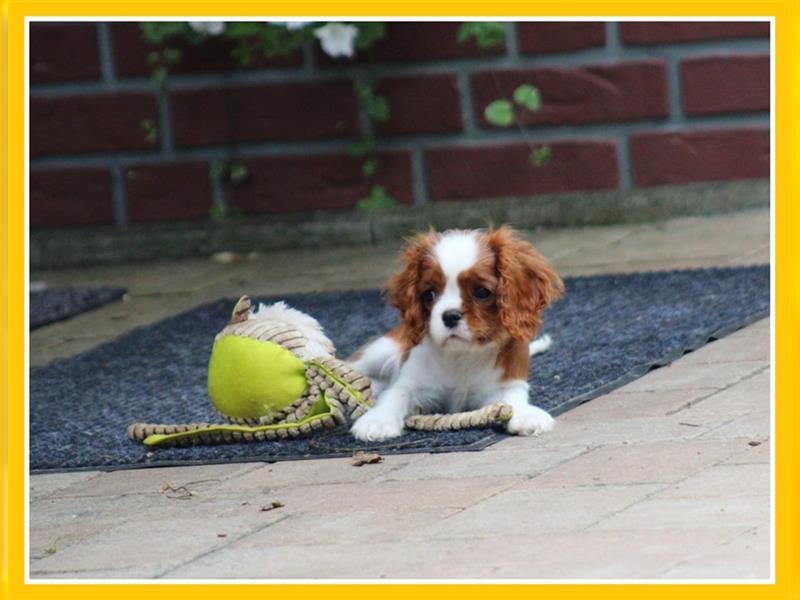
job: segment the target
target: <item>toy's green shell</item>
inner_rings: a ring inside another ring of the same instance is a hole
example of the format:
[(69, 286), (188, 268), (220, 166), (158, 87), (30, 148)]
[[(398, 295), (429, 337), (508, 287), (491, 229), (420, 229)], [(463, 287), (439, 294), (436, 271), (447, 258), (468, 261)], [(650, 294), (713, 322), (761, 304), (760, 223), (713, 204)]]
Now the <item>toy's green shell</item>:
[(302, 395), (307, 386), (304, 363), (296, 356), (279, 344), (235, 333), (228, 333), (217, 338), (213, 347), (208, 369), (208, 390), (211, 401), (216, 410), (223, 415), (239, 419), (258, 420), (266, 416), (270, 417), (288, 407)]
[[(284, 320), (261, 318), (250, 311), (251, 303), (247, 296), (241, 298), (234, 309), (231, 322), (216, 336), (209, 363), (208, 388), (211, 401), (216, 410), (230, 421), (243, 424), (262, 425), (286, 421), (297, 422), (319, 410), (318, 404), (325, 376), (319, 378), (320, 361), (332, 360), (336, 369), (342, 371), (345, 380), (359, 381), (360, 387), (347, 390), (347, 383), (337, 391), (346, 405), (353, 403), (347, 395), (354, 392), (359, 401), (368, 406), (372, 397), (369, 381), (352, 371), (333, 357), (334, 347), (326, 338), (324, 346), (326, 354), (317, 358), (317, 365), (313, 361), (303, 362), (299, 356), (308, 355), (307, 349), (312, 347), (303, 330)], [(314, 320), (316, 327), (309, 335), (322, 332)], [(338, 377), (330, 373), (327, 377)]]

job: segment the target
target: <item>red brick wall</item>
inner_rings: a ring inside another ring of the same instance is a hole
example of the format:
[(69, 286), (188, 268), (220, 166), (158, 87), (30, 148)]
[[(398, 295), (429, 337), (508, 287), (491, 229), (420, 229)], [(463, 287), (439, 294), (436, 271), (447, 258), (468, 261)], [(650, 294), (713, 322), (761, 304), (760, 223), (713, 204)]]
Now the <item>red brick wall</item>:
[[(379, 74), (378, 90), (390, 100), (391, 119), (377, 127), (380, 166), (376, 181), (403, 204), (524, 195), (581, 190), (600, 190), (769, 176), (769, 24), (759, 23), (650, 23), (548, 22), (509, 24), (505, 46), (487, 53), (456, 40), (458, 23), (394, 23), (375, 49), (373, 64)], [(371, 66), (365, 59), (331, 60), (316, 49), (238, 69), (225, 42), (215, 38), (200, 46), (182, 46), (183, 57), (161, 98), (149, 78), (148, 51), (136, 23), (35, 23), (31, 25), (30, 70), (31, 226), (36, 227), (206, 219), (213, 203), (224, 203), (245, 213), (280, 213), (353, 208), (372, 186), (360, 172), (361, 161), (348, 155), (346, 148), (364, 132), (365, 123), (351, 83)], [(542, 91), (543, 110), (521, 116), (525, 139), (517, 128), (499, 129), (484, 120), (484, 106), (523, 83), (532, 83)], [(247, 177), (235, 183), (213, 182), (210, 172), (214, 162), (233, 158), (247, 168)], [(550, 163), (534, 168), (528, 160), (531, 148), (546, 145), (551, 149)], [(157, 125), (157, 135), (146, 135), (145, 120)]]

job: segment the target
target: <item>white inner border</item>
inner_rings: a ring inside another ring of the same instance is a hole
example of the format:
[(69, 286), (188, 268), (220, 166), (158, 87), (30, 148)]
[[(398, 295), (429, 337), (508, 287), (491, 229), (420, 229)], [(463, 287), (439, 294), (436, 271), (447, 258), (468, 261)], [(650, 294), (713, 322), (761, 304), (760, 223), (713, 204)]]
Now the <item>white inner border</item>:
[(29, 506), (29, 437), (30, 433), (29, 386), (30, 343), (28, 306), (30, 275), (29, 248), (29, 63), (30, 22), (198, 21), (255, 21), (257, 16), (240, 17), (212, 16), (188, 17), (154, 17), (138, 16), (116, 17), (58, 17), (25, 17), (24, 24), (24, 208), (24, 265), (24, 406), (25, 414), (24, 451), (25, 460), (24, 479), (24, 585), (53, 584), (164, 584), (173, 585), (207, 583), (212, 584), (261, 584), (265, 585), (288, 584), (321, 585), (340, 584), (467, 584), (486, 585), (509, 584), (658, 584), (663, 585), (686, 584), (745, 584), (758, 585), (775, 583), (775, 308), (775, 179), (775, 21), (774, 17), (595, 17), (457, 17), (388, 17), (314, 16), (290, 17), (285, 16), (261, 17), (265, 21), (405, 21), (447, 22), (452, 21), (483, 21), (522, 22), (581, 21), (620, 22), (630, 21), (705, 22), (770, 22), (770, 296), (770, 555), (770, 579), (577, 579), (506, 579), (484, 580), (456, 579), (329, 579), (244, 579), (238, 580), (214, 579), (30, 579)]

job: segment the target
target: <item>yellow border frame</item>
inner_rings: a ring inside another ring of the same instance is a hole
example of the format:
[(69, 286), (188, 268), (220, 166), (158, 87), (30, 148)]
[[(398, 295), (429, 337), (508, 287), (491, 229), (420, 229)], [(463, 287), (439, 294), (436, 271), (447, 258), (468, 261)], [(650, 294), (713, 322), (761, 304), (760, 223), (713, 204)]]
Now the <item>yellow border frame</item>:
[(800, 470), (800, 380), (798, 338), (800, 327), (800, 248), (800, 218), (800, 135), (800, 0), (706, 0), (645, 2), (641, 0), (526, 1), (506, 0), (489, 4), (449, 0), (433, 5), (423, 0), (412, 0), (399, 4), (354, 0), (326, 3), (322, 0), (308, 0), (302, 5), (271, 6), (264, 2), (241, 0), (222, 1), (150, 0), (112, 2), (108, 0), (11, 0), (3, 3), (3, 28), (0, 41), (7, 50), (8, 62), (3, 61), (3, 83), (9, 91), (2, 98), (4, 151), (8, 188), (3, 187), (0, 229), (8, 234), (0, 249), (3, 286), (0, 298), (0, 317), (8, 332), (0, 349), (0, 386), (3, 402), (3, 476), (1, 485), (4, 531), (2, 573), (3, 598), (138, 598), (143, 595), (168, 595), (173, 598), (257, 597), (264, 594), (309, 596), (323, 594), (331, 598), (401, 597), (410, 592), (402, 586), (336, 585), (328, 586), (251, 584), (231, 586), (199, 584), (176, 585), (98, 584), (24, 584), (23, 440), (24, 426), (23, 403), (25, 330), (24, 325), (24, 258), (23, 41), (25, 16), (165, 16), (226, 14), (256, 17), (264, 13), (302, 15), (466, 15), (521, 16), (536, 10), (536, 16), (589, 16), (604, 19), (622, 16), (724, 17), (729, 16), (775, 17), (776, 89), (775, 210), (775, 269), (776, 477), (776, 584), (768, 585), (661, 584), (521, 585), (484, 586), (427, 584), (414, 591), (463, 599), (494, 595), (521, 598), (531, 595), (541, 598), (599, 597), (616, 599), (645, 597), (652, 598), (800, 598), (800, 535), (798, 477)]

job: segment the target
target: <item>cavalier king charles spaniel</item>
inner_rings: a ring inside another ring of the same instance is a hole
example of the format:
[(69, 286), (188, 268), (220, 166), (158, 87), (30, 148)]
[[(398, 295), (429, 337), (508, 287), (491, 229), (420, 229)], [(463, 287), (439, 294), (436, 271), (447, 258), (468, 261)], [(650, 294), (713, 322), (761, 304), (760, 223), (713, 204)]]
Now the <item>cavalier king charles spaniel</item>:
[(513, 406), (513, 416), (506, 425), (511, 434), (534, 435), (551, 430), (555, 422), (546, 411), (528, 404), (529, 357), (548, 348), (550, 341), (548, 335), (531, 342), (542, 324), (541, 315), (546, 306), (563, 293), (563, 283), (549, 262), (531, 245), (518, 237), (509, 226), (490, 231), (456, 230), (419, 234), (408, 242), (402, 255), (403, 269), (389, 280), (387, 298), (401, 312), (401, 325), (364, 346), (347, 360), (353, 368), (371, 378), (377, 398), (376, 406), (356, 421), (351, 430), (356, 438), (365, 441), (378, 441), (402, 435), (405, 418), (416, 410), (454, 412), (476, 409), (500, 401)]

